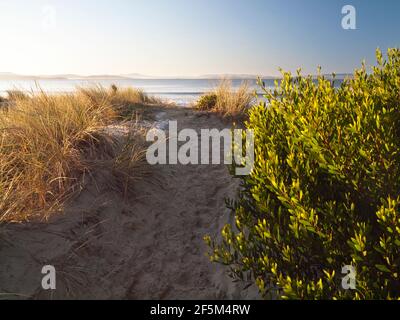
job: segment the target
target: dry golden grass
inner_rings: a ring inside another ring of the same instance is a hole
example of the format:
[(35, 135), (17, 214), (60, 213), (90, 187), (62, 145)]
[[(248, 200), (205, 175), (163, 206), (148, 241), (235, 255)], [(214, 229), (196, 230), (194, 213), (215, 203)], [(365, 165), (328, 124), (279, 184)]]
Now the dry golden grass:
[(10, 90), (6, 91), (8, 100), (11, 101), (19, 100), (28, 98), (29, 96), (29, 95), (18, 89), (12, 89), (14, 90)]
[(145, 140), (147, 130), (135, 123), (133, 123), (129, 129), (128, 133), (117, 153), (113, 159), (112, 164), (113, 172), (119, 181), (119, 185), (122, 187), (125, 197), (128, 193), (128, 189), (131, 183), (141, 176), (145, 172), (144, 167), (147, 143)]
[[(36, 94), (16, 94), (9, 97), (12, 102), (11, 108), (0, 110), (0, 221), (22, 221), (37, 217), (47, 218), (50, 214), (59, 209), (63, 202), (80, 187), (84, 173), (90, 171), (94, 164), (100, 161), (111, 164), (111, 169), (120, 172), (125, 170), (127, 177), (132, 175), (132, 169), (141, 156), (143, 146), (141, 142), (135, 143), (136, 137), (131, 134), (126, 142), (116, 141), (104, 128), (118, 117), (120, 106), (116, 104), (116, 93), (99, 87), (98, 88), (80, 89), (73, 94), (65, 94), (49, 95), (43, 92)], [(124, 96), (133, 98), (133, 92), (124, 92)], [(118, 96), (119, 101), (123, 103), (123, 98)]]
[(100, 103), (104, 101), (107, 101), (112, 104), (114, 108), (117, 112), (119, 116), (124, 117), (130, 117), (135, 110), (141, 107), (151, 105), (163, 105), (165, 104), (162, 100), (155, 97), (149, 96), (141, 90), (139, 89), (129, 87), (127, 88), (119, 88), (113, 85), (109, 88), (105, 88), (101, 86), (97, 86), (86, 88), (78, 88), (78, 93), (88, 97), (92, 101), (95, 103)]
[(255, 94), (251, 91), (247, 82), (242, 83), (239, 88), (235, 89), (232, 86), (232, 82), (228, 80), (224, 79), (219, 84), (212, 92), (207, 93), (201, 97), (196, 104), (195, 107), (200, 110), (206, 110), (218, 113), (223, 117), (236, 119), (244, 118), (255, 99)]

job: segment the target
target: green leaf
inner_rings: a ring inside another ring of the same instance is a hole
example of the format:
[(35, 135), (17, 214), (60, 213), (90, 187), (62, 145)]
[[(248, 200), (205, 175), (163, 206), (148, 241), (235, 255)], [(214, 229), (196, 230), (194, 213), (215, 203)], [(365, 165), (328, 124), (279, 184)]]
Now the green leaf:
[(384, 265), (380, 265), (378, 264), (374, 266), (376, 267), (376, 268), (381, 271), (384, 272), (390, 273), (391, 271)]

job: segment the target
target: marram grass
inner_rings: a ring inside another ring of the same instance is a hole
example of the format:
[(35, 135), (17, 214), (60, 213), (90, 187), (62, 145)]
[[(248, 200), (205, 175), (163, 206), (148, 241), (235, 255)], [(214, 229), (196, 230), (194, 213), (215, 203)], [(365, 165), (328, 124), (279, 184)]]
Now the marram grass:
[(255, 94), (251, 91), (247, 82), (243, 82), (238, 88), (233, 88), (231, 81), (223, 79), (214, 90), (201, 96), (195, 104), (195, 108), (202, 111), (209, 111), (214, 112), (225, 118), (238, 119), (242, 119), (246, 117), (248, 111), (255, 100)]
[[(100, 87), (93, 88), (80, 88), (75, 93), (50, 95), (43, 92), (27, 94), (11, 92), (8, 101), (8, 107), (0, 109), (0, 221), (22, 221), (37, 217), (46, 218), (51, 214), (60, 209), (67, 198), (80, 188), (84, 173), (91, 170), (93, 163), (100, 159), (114, 159), (111, 164), (114, 170), (126, 169), (124, 174), (131, 175), (129, 169), (134, 167), (143, 152), (142, 142), (135, 136), (131, 134), (126, 146), (121, 146), (103, 129), (119, 116), (123, 107), (135, 103), (149, 103), (144, 94), (134, 89), (107, 89)], [(134, 136), (137, 141), (131, 141)]]

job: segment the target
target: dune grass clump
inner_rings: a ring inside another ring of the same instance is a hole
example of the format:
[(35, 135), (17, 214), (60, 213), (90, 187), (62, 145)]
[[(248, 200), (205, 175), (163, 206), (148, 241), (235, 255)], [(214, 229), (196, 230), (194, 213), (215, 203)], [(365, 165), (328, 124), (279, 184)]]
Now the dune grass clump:
[(17, 89), (13, 89), (15, 90), (10, 90), (6, 91), (8, 100), (11, 101), (21, 100), (25, 99), (29, 97), (29, 94), (26, 93), (21, 90)]
[(65, 94), (52, 96), (44, 93), (30, 96), (13, 96), (13, 106), (6, 111), (1, 111), (0, 118), (0, 220), (23, 220), (35, 215), (50, 212), (67, 195), (73, 190), (77, 183), (79, 177), (87, 168), (83, 154), (89, 152), (89, 148), (95, 148), (100, 139), (99, 129), (115, 117), (115, 113), (110, 105), (106, 102), (95, 104), (82, 95)]
[(80, 188), (83, 175), (92, 169), (99, 161), (105, 163), (110, 162), (112, 169), (120, 170), (122, 166), (132, 168), (137, 159), (139, 152), (136, 145), (133, 149), (132, 138), (127, 146), (123, 143), (116, 141), (104, 128), (116, 119), (119, 111), (109, 92), (98, 89), (79, 89), (76, 93), (51, 95), (41, 92), (34, 94), (12, 95), (12, 107), (0, 111), (0, 221), (23, 221), (37, 216), (46, 218), (53, 212), (57, 210), (68, 197)]
[(0, 97), (0, 110), (3, 109), (3, 110), (7, 108), (9, 104), (9, 101), (5, 98), (1, 96)]
[(235, 217), (236, 227), (226, 225), (222, 231), (223, 241), (214, 241), (209, 237), (205, 237), (211, 248), (210, 259), (230, 266), (233, 274), (240, 279), (250, 278), (264, 297), (275, 296), (285, 299), (400, 299), (400, 49), (389, 49), (386, 61), (377, 50), (377, 65), (370, 74), (363, 68), (356, 71), (352, 79), (348, 79), (337, 89), (331, 81), (321, 76), (315, 82), (312, 76), (306, 77), (284, 73), (282, 81), (273, 91), (263, 87), (268, 104), (262, 102), (251, 110), (247, 127), (255, 132), (255, 162), (253, 171), (249, 176), (241, 177), (242, 189), (238, 201), (228, 203)]
[(145, 173), (144, 164), (147, 147), (147, 143), (145, 139), (147, 130), (136, 123), (133, 123), (130, 128), (125, 138), (119, 146), (118, 151), (112, 159), (112, 169), (125, 196), (127, 197), (129, 186)]
[(78, 88), (78, 93), (86, 96), (95, 103), (100, 103), (106, 100), (112, 104), (118, 115), (123, 118), (129, 118), (137, 111), (149, 105), (162, 105), (166, 104), (160, 99), (152, 96), (150, 96), (140, 89), (130, 87), (124, 88), (119, 88), (113, 84), (109, 89), (102, 86), (97, 86), (86, 88)]
[(247, 113), (255, 99), (253, 92), (251, 91), (247, 82), (243, 82), (237, 89), (233, 89), (231, 81), (227, 80), (222, 80), (218, 86), (211, 92), (207, 93), (200, 97), (195, 106), (198, 110), (215, 112), (225, 118), (239, 119), (247, 117)]

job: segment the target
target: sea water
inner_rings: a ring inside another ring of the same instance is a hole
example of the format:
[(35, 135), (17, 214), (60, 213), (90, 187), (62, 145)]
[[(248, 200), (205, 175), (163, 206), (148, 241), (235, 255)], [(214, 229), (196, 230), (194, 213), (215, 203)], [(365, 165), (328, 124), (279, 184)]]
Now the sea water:
[[(214, 79), (121, 79), (116, 80), (108, 79), (83, 80), (61, 79), (43, 79), (39, 80), (0, 80), (0, 95), (5, 95), (6, 91), (16, 89), (24, 91), (37, 91), (41, 89), (48, 93), (67, 92), (72, 92), (79, 86), (83, 87), (87, 86), (100, 85), (108, 87), (114, 84), (120, 87), (132, 87), (141, 89), (145, 92), (150, 95), (159, 97), (167, 101), (176, 103), (181, 106), (187, 106), (197, 100), (199, 96), (206, 92), (210, 91), (217, 86), (220, 80)], [(232, 81), (233, 88), (239, 87), (242, 82), (246, 81), (251, 89), (261, 92), (255, 79), (251, 80), (236, 79)], [(273, 86), (273, 81), (269, 79), (267, 85)]]
[[(43, 79), (39, 80), (0, 80), (0, 95), (4, 96), (6, 91), (14, 89), (25, 91), (37, 91), (41, 89), (48, 93), (67, 92), (73, 92), (77, 87), (99, 85), (108, 87), (114, 84), (120, 87), (133, 87), (141, 89), (145, 92), (150, 95), (159, 97), (167, 101), (175, 103), (180, 106), (188, 106), (197, 100), (199, 96), (206, 92), (210, 91), (217, 86), (220, 80), (216, 79), (117, 79), (119, 80), (105, 79), (82, 80), (74, 79)], [(245, 80), (247, 82), (251, 90), (255, 91), (258, 95), (262, 95), (262, 91), (258, 85), (256, 79), (247, 80), (241, 79), (233, 79), (232, 86), (237, 89)], [(266, 87), (270, 88), (274, 87), (274, 79), (268, 79), (264, 81)], [(335, 84), (340, 84), (340, 81)]]

